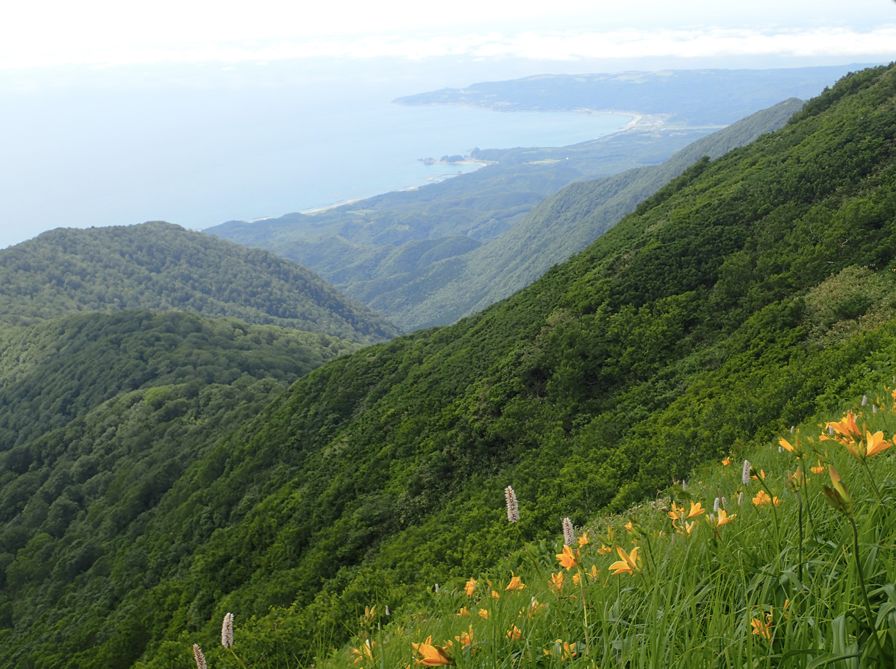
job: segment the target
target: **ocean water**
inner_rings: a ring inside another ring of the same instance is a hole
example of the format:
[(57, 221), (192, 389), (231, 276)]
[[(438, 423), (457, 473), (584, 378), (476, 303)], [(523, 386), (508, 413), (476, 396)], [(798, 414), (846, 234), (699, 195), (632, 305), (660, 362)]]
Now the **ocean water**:
[(22, 241), (48, 229), (61, 226), (80, 227), (131, 224), (149, 220), (165, 220), (198, 230), (231, 219), (254, 219), (317, 208), (352, 199), (420, 185), (473, 168), (469, 166), (424, 165), (419, 158), (468, 153), (473, 147), (559, 146), (592, 139), (622, 128), (631, 118), (617, 114), (498, 112), (463, 106), (408, 107), (391, 103), (392, 98), (426, 89), (422, 82), (411, 84), (390, 81), (312, 82), (248, 77), (186, 78), (117, 75), (112, 82), (101, 75), (44, 86), (24, 78), (0, 81), (0, 247)]

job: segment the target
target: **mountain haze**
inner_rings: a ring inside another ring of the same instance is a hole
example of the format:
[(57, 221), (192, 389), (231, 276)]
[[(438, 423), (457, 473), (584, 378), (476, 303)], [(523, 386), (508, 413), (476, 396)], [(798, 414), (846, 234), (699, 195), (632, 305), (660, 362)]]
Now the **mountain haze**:
[[(854, 73), (806, 105), (784, 127), (714, 161), (697, 162), (583, 251), (510, 298), (456, 324), (370, 347), (319, 367), (244, 420), (206, 421), (198, 457), (164, 478), (165, 490), (147, 489), (133, 499), (119, 485), (90, 507), (58, 502), (67, 477), (88, 488), (95, 470), (10, 470), (3, 491), (28, 487), (19, 477), (46, 477), (38, 496), (22, 493), (1, 535), (0, 562), (5, 567), (0, 667), (188, 667), (190, 643), (218, 637), (223, 612), (234, 611), (241, 622), (240, 652), (256, 666), (307, 664), (345, 641), (367, 605), (411, 606), (426, 587), (488, 567), (525, 541), (554, 537), (559, 518), (570, 514), (576, 524), (598, 509), (620, 510), (739, 444), (762, 440), (876, 379), (891, 378), (896, 337), (896, 65)], [(520, 496), (521, 521), (509, 526), (504, 519), (502, 489), (510, 483)], [(102, 436), (114, 445), (110, 427), (98, 416), (82, 442), (60, 437), (57, 450)], [(86, 550), (61, 563), (48, 559), (64, 545)], [(128, 527), (127, 532), (101, 534), (88, 546), (93, 527)], [(172, 448), (188, 443), (192, 421), (171, 425), (185, 434)], [(157, 406), (143, 396), (148, 435)], [(227, 661), (210, 650), (211, 661)]]
[(788, 97), (807, 98), (816, 95), (837, 78), (863, 65), (840, 65), (819, 67), (764, 69), (698, 69), (649, 72), (633, 71), (609, 74), (538, 75), (512, 80), (477, 83), (461, 89), (445, 89), (398, 98), (396, 102), (409, 105), (454, 104), (476, 105), (504, 111), (521, 110), (619, 110), (662, 115), (677, 123), (700, 124), (728, 124)]

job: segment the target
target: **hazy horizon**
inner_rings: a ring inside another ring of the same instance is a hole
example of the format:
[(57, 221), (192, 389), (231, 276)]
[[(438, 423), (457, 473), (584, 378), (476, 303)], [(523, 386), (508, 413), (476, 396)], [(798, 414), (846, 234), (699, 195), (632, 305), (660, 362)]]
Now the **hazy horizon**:
[[(138, 223), (170, 210), (165, 193), (182, 192), (223, 206), (240, 192), (238, 176), (217, 179), (217, 173), (238, 161), (256, 161), (247, 180), (285, 181), (277, 195), (250, 187), (230, 214), (211, 206), (203, 219), (171, 220), (189, 227), (206, 227), (230, 218), (274, 216), (304, 208), (299, 197), (289, 206), (287, 175), (263, 160), (278, 144), (269, 117), (277, 114), (279, 92), (286, 99), (325, 97), (338, 109), (340, 95), (358, 108), (433, 89), (536, 75), (697, 68), (748, 69), (878, 63), (892, 61), (896, 39), (896, 2), (863, 0), (845, 7), (835, 2), (774, 4), (765, 0), (746, 7), (728, 7), (701, 0), (677, 8), (652, 0), (600, 9), (580, 0), (560, 0), (549, 7), (520, 3), (462, 1), (450, 7), (425, 7), (403, 0), (371, 5), (338, 1), (313, 9), (274, 0), (265, 0), (252, 7), (200, 0), (185, 7), (170, 0), (127, 6), (105, 0), (88, 0), (75, 6), (60, 2), (37, 2), (12, 8), (0, 29), (0, 140), (8, 151), (1, 174), (0, 249), (56, 227)], [(361, 183), (333, 200), (376, 194), (380, 185)], [(521, 138), (520, 144), (544, 143), (535, 129), (530, 143)], [(503, 149), (487, 138), (478, 145)], [(289, 129), (289, 119), (279, 118), (280, 128)], [(394, 179), (395, 188), (415, 185)]]

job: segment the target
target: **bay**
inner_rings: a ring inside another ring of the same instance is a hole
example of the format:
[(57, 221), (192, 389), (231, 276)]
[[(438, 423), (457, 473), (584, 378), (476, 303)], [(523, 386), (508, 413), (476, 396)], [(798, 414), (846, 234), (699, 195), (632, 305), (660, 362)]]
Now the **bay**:
[(29, 79), (0, 80), (0, 141), (5, 155), (0, 170), (0, 247), (22, 241), (44, 230), (60, 226), (81, 227), (129, 224), (161, 219), (199, 230), (231, 219), (249, 220), (324, 207), (344, 201), (417, 186), (477, 167), (473, 165), (423, 165), (421, 158), (467, 153), (475, 147), (560, 146), (589, 140), (621, 129), (632, 117), (623, 114), (552, 112), (499, 112), (463, 106), (410, 107), (390, 102), (394, 97), (419, 90), (395, 80), (308, 81), (259, 78), (254, 70), (252, 77), (195, 77), (180, 82), (174, 77), (154, 78), (145, 72), (116, 73), (112, 84), (97, 73), (88, 81), (49, 86), (30, 85)]

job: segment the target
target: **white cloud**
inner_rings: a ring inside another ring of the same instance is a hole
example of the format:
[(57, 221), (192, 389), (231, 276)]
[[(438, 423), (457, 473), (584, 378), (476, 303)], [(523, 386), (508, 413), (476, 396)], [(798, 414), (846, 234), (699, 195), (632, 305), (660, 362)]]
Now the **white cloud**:
[(644, 56), (789, 55), (864, 56), (889, 57), (896, 44), (896, 4), (882, 0), (852, 0), (849, 4), (833, 0), (795, 0), (783, 4), (774, 0), (754, 0), (736, 7), (717, 0), (684, 0), (676, 4), (663, 0), (637, 0), (611, 5), (582, 0), (453, 0), (449, 4), (412, 0), (382, 0), (376, 3), (344, 0), (317, 3), (276, 0), (157, 0), (150, 2), (111, 0), (30, 0), (5, 7), (0, 28), (0, 68), (163, 62), (227, 62), (317, 57), (367, 58), (385, 56), (420, 58), (451, 55), (504, 56), (558, 60)]

